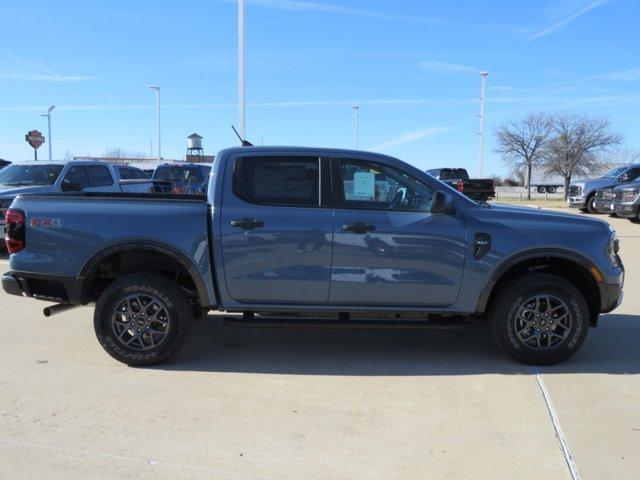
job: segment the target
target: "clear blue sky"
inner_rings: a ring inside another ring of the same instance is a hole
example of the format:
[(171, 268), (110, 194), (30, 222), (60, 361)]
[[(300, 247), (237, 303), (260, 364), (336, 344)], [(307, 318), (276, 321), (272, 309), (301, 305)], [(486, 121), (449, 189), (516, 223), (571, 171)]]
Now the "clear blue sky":
[[(420, 167), (463, 166), (476, 171), (480, 70), (488, 70), (486, 174), (506, 172), (494, 149), (493, 132), (500, 123), (519, 118), (531, 111), (570, 111), (611, 117), (615, 129), (625, 134), (627, 147), (640, 148), (640, 42), (638, 38), (640, 3), (636, 0), (443, 1), (321, 0), (247, 0), (247, 133), (253, 143), (344, 147), (353, 147), (352, 103), (360, 104), (361, 147), (395, 155)], [(0, 0), (3, 22), (0, 45), (0, 157), (12, 160), (32, 158), (32, 151), (24, 141), (25, 131), (36, 128), (46, 133), (46, 120), (38, 116), (50, 103), (58, 106), (53, 113), (54, 156), (100, 154), (110, 147), (149, 153), (149, 141), (155, 138), (155, 98), (147, 85), (160, 84), (163, 98), (163, 157), (180, 159), (185, 153), (185, 137), (194, 131), (203, 135), (207, 154), (237, 143), (228, 125), (236, 122), (236, 5), (233, 0), (183, 1), (111, 0), (107, 2), (51, 1), (16, 2)]]

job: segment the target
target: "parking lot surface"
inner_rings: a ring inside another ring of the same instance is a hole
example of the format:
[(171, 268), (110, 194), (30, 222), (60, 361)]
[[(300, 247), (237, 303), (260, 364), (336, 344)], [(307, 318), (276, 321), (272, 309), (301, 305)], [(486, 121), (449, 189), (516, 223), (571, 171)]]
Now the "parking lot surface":
[[(257, 328), (224, 326), (216, 316), (195, 325), (190, 341), (172, 363), (154, 368), (132, 369), (118, 363), (104, 352), (93, 335), (92, 308), (76, 309), (48, 319), (41, 315), (43, 303), (0, 294), (1, 329), (0, 344), (0, 477), (8, 479), (204, 478), (209, 479), (571, 479), (638, 479), (640, 462), (640, 227), (625, 220), (607, 218), (618, 230), (627, 274), (624, 303), (614, 313), (603, 316), (575, 357), (558, 366), (536, 369), (516, 363), (498, 351), (484, 325), (478, 324), (462, 330), (369, 330)], [(8, 269), (6, 259), (0, 259), (0, 268)], [(564, 452), (557, 436), (567, 441)]]

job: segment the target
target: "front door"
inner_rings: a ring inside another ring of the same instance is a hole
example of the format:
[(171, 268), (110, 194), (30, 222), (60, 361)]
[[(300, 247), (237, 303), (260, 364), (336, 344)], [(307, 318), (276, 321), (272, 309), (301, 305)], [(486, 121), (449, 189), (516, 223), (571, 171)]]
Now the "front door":
[(227, 163), (221, 215), (222, 251), (225, 280), (229, 296), (235, 301), (243, 303), (298, 304), (317, 304), (326, 303), (329, 293), (331, 266), (332, 209), (324, 206), (321, 194), (320, 177), (328, 177), (328, 162), (326, 175), (322, 175), (321, 159), (313, 156), (289, 156), (258, 155), (238, 158)]
[(409, 307), (446, 306), (454, 303), (459, 293), (465, 262), (465, 226), (461, 216), (429, 213), (435, 188), (398, 169), (381, 163), (351, 159), (334, 160), (334, 177), (338, 186), (336, 193), (338, 204), (334, 217), (334, 249), (331, 282), (330, 303), (347, 305), (372, 304)]

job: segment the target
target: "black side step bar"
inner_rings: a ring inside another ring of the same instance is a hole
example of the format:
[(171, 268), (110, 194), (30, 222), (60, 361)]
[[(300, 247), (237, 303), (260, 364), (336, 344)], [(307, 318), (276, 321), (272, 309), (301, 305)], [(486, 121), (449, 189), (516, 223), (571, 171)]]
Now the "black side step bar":
[(227, 316), (222, 318), (225, 325), (237, 327), (266, 327), (289, 328), (337, 328), (358, 329), (362, 328), (385, 329), (457, 329), (466, 327), (469, 323), (464, 317), (440, 317), (431, 319), (407, 320), (365, 319), (350, 320), (302, 318), (280, 318), (255, 316), (251, 319)]

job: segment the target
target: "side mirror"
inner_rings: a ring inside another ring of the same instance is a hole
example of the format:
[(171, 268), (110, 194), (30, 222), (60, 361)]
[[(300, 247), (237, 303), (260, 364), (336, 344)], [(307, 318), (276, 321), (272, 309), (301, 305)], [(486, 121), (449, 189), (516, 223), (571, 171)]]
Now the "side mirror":
[(69, 180), (63, 180), (61, 184), (61, 190), (64, 192), (79, 192), (83, 190), (83, 188), (81, 184), (68, 181)]
[(431, 213), (447, 214), (448, 215), (453, 214), (455, 210), (454, 208), (452, 196), (446, 192), (440, 191), (436, 191), (433, 198), (431, 210)]
[(628, 173), (624, 173), (618, 176), (618, 181), (621, 182), (628, 182), (629, 180), (629, 175)]

